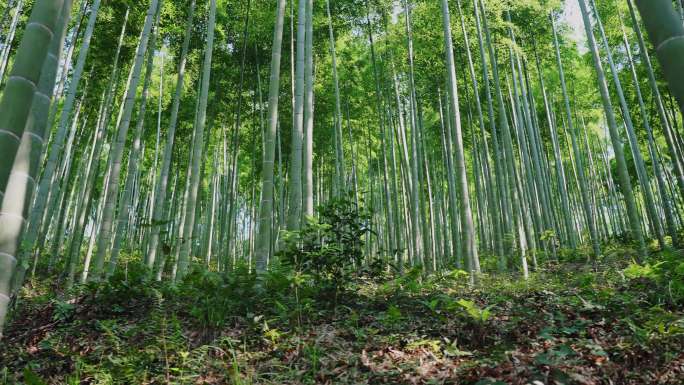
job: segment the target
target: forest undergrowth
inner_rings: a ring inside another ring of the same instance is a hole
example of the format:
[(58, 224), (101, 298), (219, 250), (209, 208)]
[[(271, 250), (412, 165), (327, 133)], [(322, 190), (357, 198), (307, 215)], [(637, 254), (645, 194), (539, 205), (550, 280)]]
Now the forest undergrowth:
[(0, 207), (0, 385), (322, 384), (605, 385), (684, 384), (684, 103), (684, 0), (288, 0), (0, 0)]
[(482, 276), (477, 286), (469, 286), (467, 274), (459, 270), (427, 277), (418, 267), (400, 274), (376, 270), (354, 275), (340, 286), (326, 286), (290, 266), (277, 267), (259, 278), (240, 267), (229, 275), (196, 271), (178, 285), (151, 281), (143, 268), (132, 262), (106, 284), (90, 285), (65, 293), (44, 283), (52, 280), (37, 279), (25, 288), (21, 306), (10, 321), (0, 348), (0, 383), (5, 384), (474, 384), (682, 384), (684, 380), (684, 265), (681, 251), (659, 252), (646, 261), (634, 262), (631, 248), (613, 245), (593, 267), (568, 254), (562, 263), (548, 262), (526, 282), (514, 276)]

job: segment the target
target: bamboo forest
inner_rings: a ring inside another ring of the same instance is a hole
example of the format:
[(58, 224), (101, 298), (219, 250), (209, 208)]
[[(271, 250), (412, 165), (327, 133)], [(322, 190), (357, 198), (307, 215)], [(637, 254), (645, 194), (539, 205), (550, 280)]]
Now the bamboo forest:
[(324, 384), (601, 385), (684, 384), (684, 0), (0, 0), (0, 287), (0, 385), (217, 384)]

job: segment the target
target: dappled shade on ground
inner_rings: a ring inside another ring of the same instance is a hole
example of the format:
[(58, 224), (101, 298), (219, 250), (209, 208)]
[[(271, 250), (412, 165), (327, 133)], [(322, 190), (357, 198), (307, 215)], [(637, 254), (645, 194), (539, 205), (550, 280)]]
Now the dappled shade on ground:
[(33, 290), (9, 326), (0, 354), (8, 378), (20, 380), (26, 367), (49, 384), (141, 383), (232, 384), (541, 384), (681, 384), (684, 380), (684, 290), (675, 281), (683, 276), (680, 253), (669, 252), (646, 264), (628, 264), (630, 249), (615, 248), (596, 270), (582, 264), (550, 265), (547, 270), (534, 274), (529, 282), (508, 283), (508, 278), (484, 278), (483, 289), (467, 288), (463, 274), (456, 272), (422, 280), (416, 270), (397, 278), (387, 276), (380, 280), (358, 277), (335, 307), (327, 296), (315, 294), (315, 288), (298, 283), (298, 301), (293, 294), (294, 280), (285, 273), (269, 273), (260, 288), (253, 285), (254, 277), (242, 272), (224, 280), (215, 275), (195, 273), (179, 286), (146, 283), (132, 270), (127, 281), (122, 274), (103, 287), (91, 286), (69, 303), (60, 302), (41, 287)]

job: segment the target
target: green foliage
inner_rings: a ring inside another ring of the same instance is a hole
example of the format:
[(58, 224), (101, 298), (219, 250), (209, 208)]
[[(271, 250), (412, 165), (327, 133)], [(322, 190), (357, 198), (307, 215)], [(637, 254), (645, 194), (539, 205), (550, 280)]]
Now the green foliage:
[(459, 299), (456, 303), (462, 307), (466, 312), (466, 314), (474, 320), (480, 323), (485, 323), (490, 319), (491, 315), (490, 308), (481, 309), (474, 302), (464, 299)]
[[(600, 384), (610, 376), (593, 369), (609, 365), (635, 378), (666, 370), (681, 352), (684, 323), (675, 280), (681, 280), (684, 269), (678, 252), (665, 252), (640, 265), (617, 260), (601, 261), (599, 268), (550, 266), (551, 271), (533, 273), (528, 283), (512, 282), (506, 278), (481, 276), (481, 287), (475, 289), (463, 282), (468, 276), (459, 270), (426, 278), (418, 268), (387, 281), (353, 280), (340, 305), (330, 309), (330, 297), (319, 295), (311, 277), (286, 265), (274, 264), (273, 269), (259, 278), (244, 265), (224, 274), (195, 271), (175, 285), (150, 281), (144, 270), (131, 265), (128, 274), (122, 273), (100, 287), (86, 285), (70, 302), (27, 296), (25, 313), (16, 315), (0, 350), (0, 385), (41, 383), (78, 384), (88, 380), (92, 383), (195, 383), (219, 378), (233, 384), (306, 382), (310, 383), (403, 383), (407, 374), (427, 384), (456, 375), (465, 385), (544, 381), (545, 376), (558, 383), (583, 383), (578, 375)], [(515, 371), (504, 370), (513, 356), (517, 361)], [(610, 255), (621, 256), (624, 251), (614, 248)], [(349, 370), (349, 365), (363, 365), (361, 370)], [(459, 371), (438, 371), (433, 368), (455, 368)], [(35, 376), (23, 374), (26, 368)]]
[(46, 383), (36, 374), (32, 371), (30, 369), (26, 368), (23, 372), (24, 380), (25, 384), (28, 385), (46, 385)]
[(540, 240), (543, 241), (552, 241), (558, 238), (554, 230), (549, 229), (544, 231), (543, 231), (540, 237)]
[(574, 350), (570, 347), (566, 345), (560, 345), (546, 352), (539, 354), (535, 359), (535, 363), (539, 365), (551, 365), (559, 363), (575, 355)]
[(294, 271), (311, 278), (314, 284), (324, 293), (331, 293), (337, 296), (339, 292), (347, 287), (363, 262), (363, 252), (364, 238), (370, 234), (370, 230), (368, 226), (369, 214), (358, 208), (350, 197), (335, 199), (318, 208), (318, 218), (307, 218), (306, 224), (301, 230), (293, 232), (286, 232), (283, 236), (283, 246), (278, 255), (284, 264), (292, 267)]
[(72, 315), (75, 309), (75, 305), (67, 302), (59, 301), (54, 301), (54, 308), (53, 319), (56, 321), (65, 321), (69, 319)]
[(649, 264), (641, 265), (633, 261), (627, 268), (623, 270), (625, 277), (632, 279), (637, 279), (641, 278), (654, 279), (658, 278), (658, 267), (664, 263), (662, 262), (652, 266)]
[(245, 299), (256, 297), (255, 286), (256, 275), (249, 273), (247, 266), (241, 266), (236, 269), (235, 274), (225, 275), (221, 274), (204, 272), (200, 270), (193, 271), (176, 290), (173, 294), (185, 298), (192, 299), (188, 311), (198, 323), (208, 330), (215, 330), (225, 325), (236, 312), (245, 313), (253, 311), (254, 303)]
[(682, 256), (681, 251), (665, 250), (661, 259), (642, 263), (632, 262), (623, 272), (625, 278), (629, 279), (636, 285), (644, 284), (648, 285), (649, 282), (657, 284), (661, 294), (670, 302), (680, 304), (684, 302), (684, 261), (682, 261)]

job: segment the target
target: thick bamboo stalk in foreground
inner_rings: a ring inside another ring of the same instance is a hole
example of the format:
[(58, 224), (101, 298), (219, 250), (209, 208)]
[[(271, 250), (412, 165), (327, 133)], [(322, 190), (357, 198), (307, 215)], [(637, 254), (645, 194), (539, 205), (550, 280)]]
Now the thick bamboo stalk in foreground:
[(677, 99), (681, 113), (684, 113), (684, 81), (682, 77), (684, 70), (684, 27), (670, 0), (634, 0), (637, 6), (655, 49), (665, 77), (668, 82), (671, 91)]
[(60, 0), (46, 0), (37, 3), (33, 10), (17, 52), (12, 70), (0, 104), (0, 178), (0, 200), (2, 204), (0, 211), (0, 339), (9, 301), (10, 287), (12, 277), (16, 264), (21, 232), (25, 223), (25, 208), (30, 198), (28, 183), (14, 183), (8, 187), (9, 180), (15, 165), (15, 160), (31, 109), (52, 39), (58, 34), (56, 30), (64, 2)]

